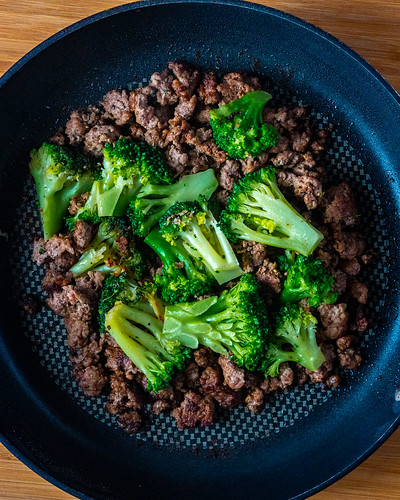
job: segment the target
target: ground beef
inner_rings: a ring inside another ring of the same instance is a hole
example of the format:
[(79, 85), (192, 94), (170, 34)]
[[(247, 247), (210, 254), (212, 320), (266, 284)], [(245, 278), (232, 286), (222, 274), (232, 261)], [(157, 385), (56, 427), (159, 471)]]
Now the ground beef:
[(219, 101), (220, 97), (217, 88), (217, 79), (216, 75), (212, 72), (208, 73), (205, 73), (202, 79), (199, 89), (199, 96), (202, 101), (207, 105), (216, 105)]
[(121, 91), (117, 90), (112, 90), (106, 94), (101, 104), (104, 108), (105, 112), (104, 116), (115, 121), (116, 125), (120, 126), (124, 125), (129, 122), (132, 118), (132, 112), (129, 106), (129, 94), (124, 90)]
[[(73, 376), (86, 395), (95, 397), (108, 390), (106, 409), (118, 418), (119, 425), (129, 433), (136, 433), (143, 424), (145, 405), (155, 414), (171, 411), (181, 429), (211, 424), (216, 406), (229, 409), (244, 403), (252, 413), (261, 411), (269, 394), (295, 384), (318, 383), (334, 389), (340, 382), (339, 369), (356, 369), (362, 360), (356, 335), (369, 327), (363, 307), (368, 298), (368, 287), (358, 279), (364, 265), (368, 265), (374, 256), (365, 247), (365, 238), (360, 228), (356, 199), (351, 187), (345, 182), (331, 187), (324, 167), (323, 152), (327, 147), (333, 127), (318, 129), (313, 124), (309, 111), (303, 106), (264, 107), (263, 119), (279, 131), (278, 143), (259, 156), (238, 160), (230, 159), (215, 143), (210, 125), (209, 110), (261, 88), (258, 78), (239, 73), (230, 73), (219, 77), (213, 72), (202, 73), (186, 62), (172, 61), (166, 70), (152, 74), (148, 86), (132, 90), (114, 89), (107, 93), (99, 105), (73, 111), (67, 123), (51, 139), (52, 143), (76, 147), (101, 160), (102, 149), (106, 143), (114, 143), (122, 134), (162, 148), (177, 180), (186, 175), (213, 168), (220, 184), (214, 198), (225, 205), (235, 183), (245, 175), (270, 164), (275, 167), (279, 186), (295, 209), (322, 232), (324, 238), (314, 253), (335, 277), (333, 290), (340, 296), (337, 304), (321, 304), (316, 311), (304, 299), (300, 305), (318, 317), (317, 339), (326, 360), (314, 373), (295, 363), (282, 363), (277, 376), (266, 378), (262, 372), (251, 372), (236, 365), (228, 356), (219, 356), (206, 347), (197, 349), (182, 371), (175, 375), (170, 385), (156, 394), (148, 391), (147, 379), (108, 334), (98, 334), (96, 320), (98, 303), (103, 283), (102, 274), (94, 273), (75, 279), (69, 269), (88, 247), (95, 233), (95, 226), (79, 220), (72, 233), (55, 235), (47, 241), (38, 237), (34, 243), (33, 260), (46, 269), (41, 288), (48, 294), (47, 303), (54, 312), (64, 318)], [(254, 242), (241, 240), (233, 246), (244, 271), (253, 274), (261, 286), (261, 294), (269, 308), (276, 303), (276, 294), (281, 292), (283, 278), (277, 266), (279, 250)], [(72, 198), (68, 211), (75, 216), (88, 199), (89, 192)], [(127, 240), (122, 237), (115, 242), (122, 256), (128, 252)], [(149, 274), (153, 276), (161, 266), (153, 262)], [(35, 309), (27, 298), (23, 304), (29, 312)], [(230, 289), (235, 283), (230, 281), (224, 288)]]
[(302, 175), (298, 176), (293, 173), (286, 171), (277, 171), (277, 177), (279, 186), (293, 190), (294, 195), (303, 201), (307, 208), (308, 209), (315, 209), (322, 198), (323, 191), (321, 182), (314, 177), (307, 175)]
[(323, 337), (328, 339), (335, 340), (337, 339), (346, 333), (348, 325), (348, 320), (349, 316), (347, 310), (347, 304), (343, 303), (338, 304), (321, 304), (318, 308), (321, 324), (323, 328), (320, 332)]
[(129, 434), (133, 434), (139, 432), (142, 426), (142, 418), (139, 412), (133, 410), (131, 411), (122, 413), (118, 418), (118, 425)]
[(324, 223), (341, 223), (347, 226), (351, 226), (355, 224), (357, 212), (357, 209), (354, 196), (349, 186), (346, 182), (342, 182), (340, 185), (329, 188), (324, 198), (325, 211), (324, 216)]
[(196, 427), (196, 425), (207, 426), (212, 424), (215, 406), (210, 396), (203, 397), (192, 391), (188, 391), (185, 395), (183, 401), (180, 406), (172, 411), (172, 416), (176, 419), (178, 428), (181, 429)]
[(31, 294), (27, 294), (21, 299), (22, 306), (28, 315), (33, 315), (39, 312), (42, 306), (41, 300), (38, 296)]
[(224, 381), (225, 384), (232, 389), (237, 391), (243, 387), (245, 383), (245, 379), (244, 370), (238, 367), (234, 361), (232, 361), (228, 355), (224, 355), (219, 357), (218, 362), (222, 369)]
[(69, 214), (74, 215), (76, 215), (80, 209), (84, 206), (86, 202), (89, 199), (90, 193), (88, 192), (78, 195), (77, 195), (71, 198), (70, 203), (68, 209)]
[(74, 377), (80, 387), (83, 391), (86, 397), (96, 397), (100, 396), (108, 380), (105, 371), (103, 367), (99, 365), (93, 365), (85, 367), (84, 369), (75, 368), (73, 372)]
[(102, 153), (104, 146), (108, 143), (115, 143), (119, 137), (120, 133), (117, 127), (113, 125), (96, 125), (88, 131), (85, 137), (84, 144), (84, 149), (85, 153), (93, 155), (96, 157), (100, 157)]

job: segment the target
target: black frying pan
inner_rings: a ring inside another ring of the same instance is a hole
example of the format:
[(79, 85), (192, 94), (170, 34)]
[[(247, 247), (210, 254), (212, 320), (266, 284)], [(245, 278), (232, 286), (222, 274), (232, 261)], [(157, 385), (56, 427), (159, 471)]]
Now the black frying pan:
[[(180, 497), (203, 498), (304, 498), (349, 472), (378, 447), (398, 425), (400, 418), (400, 367), (399, 304), (398, 279), (400, 99), (393, 89), (361, 58), (337, 40), (305, 22), (269, 8), (233, 1), (181, 1), (170, 1), (126, 5), (86, 19), (50, 38), (15, 65), (0, 81), (0, 195), (0, 228), (10, 239), (1, 238), (0, 323), (0, 428), (2, 442), (21, 460), (52, 483), (81, 498), (111, 499)], [(217, 71), (242, 70), (258, 72), (278, 103), (304, 103), (314, 111), (316, 123), (332, 122), (338, 125), (331, 150), (326, 155), (332, 181), (347, 178), (358, 193), (361, 215), (376, 260), (367, 278), (372, 291), (368, 313), (374, 325), (361, 340), (367, 360), (358, 372), (348, 375), (346, 384), (333, 393), (312, 385), (273, 396), (262, 414), (255, 416), (243, 409), (219, 417), (215, 427), (178, 432), (171, 418), (162, 416), (135, 438), (125, 435), (103, 411), (103, 400), (86, 401), (69, 378), (63, 329), (57, 319), (46, 310), (32, 320), (21, 314), (18, 296), (39, 290), (41, 274), (30, 262), (31, 236), (39, 230), (32, 189), (26, 174), (29, 150), (50, 136), (75, 108), (98, 101), (109, 89), (144, 82), (152, 72), (163, 69), (169, 60), (180, 58)]]

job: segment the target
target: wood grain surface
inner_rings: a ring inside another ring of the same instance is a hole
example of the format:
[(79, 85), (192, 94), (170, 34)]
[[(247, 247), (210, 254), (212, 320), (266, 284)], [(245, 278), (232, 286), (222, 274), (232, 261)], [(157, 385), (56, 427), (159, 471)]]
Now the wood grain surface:
[[(326, 30), (350, 46), (371, 63), (394, 87), (399, 93), (400, 89), (400, 0), (318, 0), (294, 0), (290, 1), (264, 0), (258, 2), (288, 12), (304, 19)], [(0, 0), (0, 74), (4, 73), (16, 61), (39, 43), (68, 25), (96, 12), (126, 3), (110, 0)], [(393, 500), (400, 499), (400, 430), (398, 430), (376, 453), (354, 471), (334, 485), (314, 496), (312, 500)], [(22, 499), (27, 500), (48, 499), (57, 500), (72, 498), (71, 496), (48, 483), (31, 471), (0, 445), (0, 499)]]

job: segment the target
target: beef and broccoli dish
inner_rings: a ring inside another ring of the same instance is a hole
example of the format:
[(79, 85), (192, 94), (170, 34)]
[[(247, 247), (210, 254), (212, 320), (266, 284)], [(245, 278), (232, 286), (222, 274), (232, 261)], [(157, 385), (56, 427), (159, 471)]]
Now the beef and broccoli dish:
[(245, 405), (252, 412), (260, 412), (272, 392), (307, 383), (323, 384), (329, 390), (339, 386), (346, 370), (356, 370), (362, 361), (357, 335), (369, 327), (364, 312), (369, 287), (358, 278), (363, 266), (370, 262), (372, 253), (366, 248), (355, 197), (347, 181), (329, 182), (322, 154), (329, 143), (333, 127), (316, 128), (306, 107), (273, 107), (270, 94), (262, 89), (258, 77), (233, 72), (218, 77), (214, 72), (203, 72), (184, 62), (170, 62), (166, 70), (152, 74), (148, 86), (129, 90), (111, 89), (99, 104), (73, 111), (65, 126), (31, 154), (30, 172), (35, 182), (43, 230), (33, 242), (33, 261), (46, 270), (42, 285), (48, 307), (64, 320), (73, 377), (87, 398), (107, 394), (106, 410), (117, 417), (120, 426), (130, 433), (137, 433), (152, 413), (171, 412), (179, 429), (211, 425), (217, 406), (227, 409)]

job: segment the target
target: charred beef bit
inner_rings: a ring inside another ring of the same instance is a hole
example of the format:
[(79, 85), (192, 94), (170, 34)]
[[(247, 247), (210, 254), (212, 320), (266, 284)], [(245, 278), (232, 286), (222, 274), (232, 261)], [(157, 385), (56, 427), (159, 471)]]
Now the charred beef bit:
[(328, 343), (322, 343), (320, 346), (322, 352), (325, 358), (324, 362), (319, 369), (313, 372), (307, 369), (306, 368), (306, 372), (309, 376), (310, 381), (313, 383), (325, 383), (331, 375), (334, 368), (334, 364), (336, 360), (336, 354), (335, 349), (333, 345)]
[(216, 366), (212, 367), (208, 366), (203, 372), (200, 378), (200, 392), (206, 395), (212, 396), (222, 407), (227, 408), (236, 407), (241, 401), (241, 391), (235, 391), (230, 388), (223, 385), (223, 379), (220, 367)]
[(39, 312), (42, 306), (41, 299), (37, 296), (32, 294), (28, 294), (24, 296), (23, 295), (21, 302), (21, 304), (23, 308), (28, 315), (33, 315)]
[(293, 384), (294, 380), (294, 374), (293, 370), (288, 363), (281, 363), (279, 370), (279, 374), (277, 377), (267, 378), (260, 383), (260, 387), (264, 393), (268, 393), (273, 392), (279, 389), (286, 390), (289, 386)]
[(118, 425), (125, 431), (129, 434), (137, 434), (142, 426), (142, 417), (138, 411), (132, 410), (133, 411), (126, 412), (118, 416)]
[(340, 185), (329, 188), (324, 197), (324, 204), (325, 208), (324, 219), (324, 223), (341, 223), (347, 226), (352, 226), (356, 223), (357, 208), (354, 196), (349, 186), (346, 182), (342, 182)]
[(211, 123), (210, 122), (210, 113), (209, 115), (210, 109), (207, 107), (203, 107), (200, 105), (195, 117), (198, 122), (203, 125)]
[(348, 348), (341, 352), (340, 352), (338, 356), (340, 365), (345, 369), (350, 370), (356, 370), (360, 365), (362, 361), (362, 357), (359, 351), (352, 348)]
[(224, 382), (227, 386), (236, 391), (240, 389), (244, 386), (245, 382), (245, 374), (244, 370), (238, 367), (235, 362), (230, 359), (229, 355), (222, 355), (218, 358), (218, 362), (222, 369), (223, 374)]
[(321, 323), (323, 328), (318, 333), (322, 335), (322, 337), (326, 339), (335, 340), (344, 335), (347, 331), (349, 315), (347, 311), (347, 303), (341, 303), (339, 304), (321, 304), (318, 308)]
[(72, 111), (70, 118), (65, 127), (65, 134), (68, 138), (71, 145), (78, 145), (82, 143), (86, 134), (90, 128), (96, 125), (105, 123), (99, 108), (95, 106), (88, 106), (87, 110), (76, 110)]
[(213, 365), (217, 363), (217, 356), (212, 350), (207, 347), (202, 347), (194, 351), (193, 356), (194, 354), (194, 359), (197, 365), (202, 368)]
[(343, 230), (340, 224), (332, 224), (333, 232), (333, 238), (334, 242), (333, 247), (338, 253), (341, 259), (351, 260), (362, 255), (364, 251), (365, 247), (365, 240), (362, 234), (358, 233), (359, 232), (345, 231)]
[(220, 175), (219, 182), (220, 186), (228, 191), (232, 191), (234, 184), (241, 178), (240, 163), (234, 160), (228, 159), (222, 166), (220, 171)]
[(168, 125), (169, 129), (165, 137), (165, 145), (172, 143), (177, 146), (181, 144), (181, 139), (184, 134), (190, 130), (190, 126), (188, 122), (179, 116), (175, 116), (175, 117), (169, 120)]
[(157, 91), (156, 96), (158, 103), (163, 106), (168, 105), (173, 105), (177, 103), (178, 97), (172, 87), (172, 83), (174, 79), (173, 75), (169, 75), (167, 71), (163, 71), (161, 74), (156, 72), (152, 74), (150, 79), (149, 86), (153, 88)]
[(115, 121), (116, 124), (120, 126), (124, 125), (129, 122), (132, 118), (132, 112), (129, 106), (129, 93), (125, 90), (120, 90), (114, 89), (107, 93), (104, 97), (101, 103), (105, 111), (104, 117)]
[(104, 369), (101, 365), (91, 365), (84, 368), (77, 366), (73, 371), (73, 375), (78, 384), (83, 391), (86, 397), (96, 397), (100, 396), (104, 388), (108, 381), (108, 378)]
[(277, 171), (277, 177), (278, 185), (282, 187), (291, 189), (296, 197), (303, 200), (308, 210), (311, 210), (316, 208), (322, 198), (323, 191), (321, 182), (317, 179), (308, 175), (296, 176), (294, 173), (280, 170), (281, 171)]
[(350, 321), (350, 331), (357, 332), (361, 332), (365, 331), (368, 327), (368, 321), (365, 317), (363, 312), (361, 308), (357, 308), (355, 312)]
[(196, 69), (192, 68), (188, 63), (178, 62), (180, 61), (169, 62), (168, 68), (172, 71), (176, 79), (174, 79), (171, 85), (177, 95), (182, 98), (188, 100), (191, 98), (199, 82), (200, 78), (200, 72)]
[(104, 146), (108, 143), (115, 143), (119, 137), (120, 133), (118, 129), (113, 125), (96, 125), (89, 130), (85, 137), (84, 144), (84, 153), (93, 155), (96, 157), (100, 157), (102, 153)]
[(80, 209), (84, 206), (89, 198), (90, 194), (91, 193), (87, 192), (79, 195), (77, 195), (71, 198), (70, 203), (68, 209), (69, 214), (74, 215), (76, 215)]
[(179, 116), (186, 120), (187, 120), (194, 115), (196, 109), (197, 103), (197, 98), (194, 94), (190, 99), (186, 100), (187, 99), (180, 98), (179, 104), (175, 107), (175, 116)]
[(360, 304), (365, 304), (367, 303), (368, 293), (368, 289), (367, 285), (358, 281), (354, 280), (353, 280), (350, 286), (350, 296), (357, 300)]
[(208, 72), (210, 73), (205, 73), (202, 79), (199, 89), (199, 96), (202, 101), (207, 105), (214, 105), (218, 104), (220, 97), (217, 90), (217, 80), (216, 75), (212, 72)]
[(48, 264), (53, 271), (61, 273), (67, 271), (76, 261), (78, 257), (73, 246), (70, 236), (58, 235), (60, 236), (55, 235), (46, 241), (42, 238), (37, 238), (34, 240), (33, 249), (32, 260), (38, 265)]
[(265, 258), (255, 274), (257, 280), (266, 290), (269, 294), (271, 292), (276, 294), (281, 292), (282, 287), (281, 282), (281, 275), (277, 268), (277, 262), (272, 262), (267, 258)]
[(87, 249), (96, 232), (96, 227), (92, 224), (78, 219), (72, 232), (71, 235), (72, 240), (77, 250), (82, 253)]
[(180, 406), (172, 411), (172, 415), (176, 420), (179, 429), (192, 428), (199, 424), (202, 426), (208, 426), (212, 424), (215, 407), (211, 397), (209, 396), (202, 397), (198, 394), (192, 391), (188, 391), (185, 395), (183, 401)]
[(249, 77), (245, 76), (240, 73), (228, 73), (222, 77), (221, 83), (217, 87), (217, 91), (221, 94), (222, 98), (219, 104), (227, 103), (238, 99), (242, 97), (246, 94), (250, 92), (255, 90), (259, 90), (261, 87), (259, 80), (255, 77)]
[(258, 387), (254, 389), (246, 396), (245, 401), (246, 404), (248, 409), (254, 413), (257, 413), (261, 411), (264, 401), (264, 392)]

